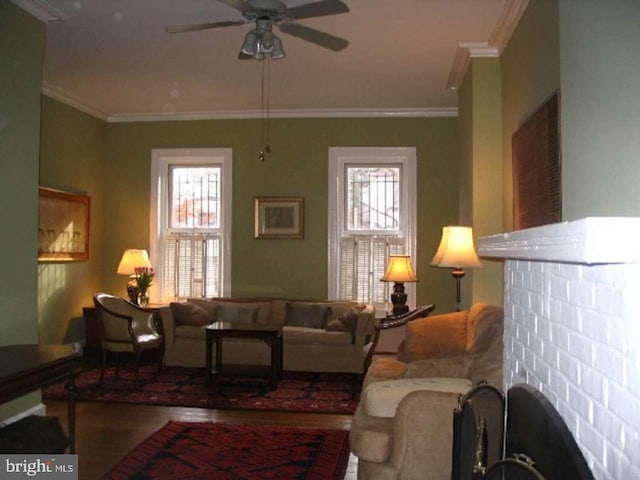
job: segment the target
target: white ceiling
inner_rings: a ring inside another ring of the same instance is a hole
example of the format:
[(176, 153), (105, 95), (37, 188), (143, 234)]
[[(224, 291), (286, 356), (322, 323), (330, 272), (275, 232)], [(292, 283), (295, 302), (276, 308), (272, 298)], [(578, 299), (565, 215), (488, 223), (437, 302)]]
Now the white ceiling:
[[(13, 0), (47, 4), (65, 16), (65, 20), (48, 22), (43, 84), (46, 93), (109, 120), (154, 117), (224, 115), (255, 112), (261, 108), (260, 81), (263, 62), (237, 59), (240, 46), (251, 25), (221, 28), (180, 34), (165, 34), (164, 26), (241, 19), (239, 12), (215, 0), (21, 0)], [(460, 44), (487, 44), (499, 29), (512, 0), (345, 0), (351, 11), (345, 14), (298, 21), (303, 24), (348, 39), (350, 43), (346, 49), (336, 53), (278, 31), (288, 57), (271, 63), (271, 111), (380, 112), (400, 114), (414, 111), (429, 112), (452, 112), (457, 108), (457, 94), (446, 87)], [(307, 0), (284, 0), (288, 6), (311, 3)]]

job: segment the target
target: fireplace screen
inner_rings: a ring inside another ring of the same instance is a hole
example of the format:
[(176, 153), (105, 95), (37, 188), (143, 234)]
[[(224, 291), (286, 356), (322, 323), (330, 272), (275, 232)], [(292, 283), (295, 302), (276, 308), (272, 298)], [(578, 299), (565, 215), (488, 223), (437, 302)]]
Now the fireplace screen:
[(454, 413), (454, 437), (452, 475), (453, 480), (568, 480), (594, 480), (593, 475), (565, 422), (547, 398), (541, 392), (528, 385), (520, 384), (512, 387), (507, 393), (506, 410), (506, 431), (501, 428), (504, 424), (501, 415), (504, 410), (503, 398), (499, 391), (486, 385), (479, 386), (460, 399), (460, 406)]

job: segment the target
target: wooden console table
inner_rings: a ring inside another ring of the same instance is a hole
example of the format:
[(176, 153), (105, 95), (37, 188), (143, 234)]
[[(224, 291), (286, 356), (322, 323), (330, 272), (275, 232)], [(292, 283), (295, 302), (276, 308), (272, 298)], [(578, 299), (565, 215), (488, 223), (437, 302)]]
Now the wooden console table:
[(76, 366), (82, 356), (79, 352), (74, 351), (73, 347), (64, 345), (11, 345), (0, 347), (0, 403), (6, 402), (56, 382), (66, 381), (68, 408), (68, 432), (70, 444), (70, 453), (75, 453), (75, 374)]

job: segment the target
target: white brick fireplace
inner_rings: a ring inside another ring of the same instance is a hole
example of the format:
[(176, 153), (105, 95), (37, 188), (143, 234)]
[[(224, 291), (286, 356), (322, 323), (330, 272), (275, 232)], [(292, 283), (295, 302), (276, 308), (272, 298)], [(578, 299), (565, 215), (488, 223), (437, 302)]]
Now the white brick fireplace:
[(482, 238), (478, 240), (479, 254), (486, 259), (504, 259), (505, 303), (505, 390), (517, 383), (527, 383), (543, 392), (562, 415), (583, 453), (596, 479), (640, 479), (640, 218), (588, 218)]

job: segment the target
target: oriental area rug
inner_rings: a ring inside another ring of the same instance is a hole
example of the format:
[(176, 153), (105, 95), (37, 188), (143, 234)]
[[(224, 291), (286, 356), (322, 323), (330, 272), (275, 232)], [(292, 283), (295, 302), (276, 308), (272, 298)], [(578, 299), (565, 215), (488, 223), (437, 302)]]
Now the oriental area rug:
[[(135, 379), (135, 370), (130, 367), (121, 367), (117, 378), (114, 367), (106, 368), (103, 383), (99, 382), (100, 368), (83, 371), (76, 376), (77, 400), (88, 401), (111, 402), (220, 409), (261, 410), (310, 413), (354, 414), (360, 396), (361, 380), (358, 374), (335, 373), (284, 372), (284, 378), (279, 381), (276, 390), (270, 390), (266, 379), (241, 376), (222, 376), (209, 387), (205, 385), (204, 369), (180, 367), (165, 367), (159, 374), (155, 366), (140, 366), (138, 380)], [(65, 386), (61, 383), (43, 389), (44, 400), (65, 400), (66, 396)]]
[(170, 422), (139, 445), (108, 473), (104, 476), (102, 480), (147, 479), (161, 479), (290, 480), (336, 480), (344, 478), (349, 457), (348, 432), (343, 430), (257, 425), (242, 425), (207, 423)]

